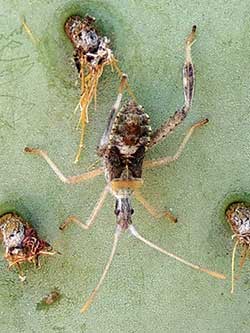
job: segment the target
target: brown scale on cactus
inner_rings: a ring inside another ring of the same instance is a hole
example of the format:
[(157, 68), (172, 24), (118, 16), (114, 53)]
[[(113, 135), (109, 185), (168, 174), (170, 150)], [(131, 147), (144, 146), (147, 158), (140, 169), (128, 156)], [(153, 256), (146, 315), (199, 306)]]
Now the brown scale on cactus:
[(155, 208), (151, 206), (141, 194), (140, 189), (143, 183), (142, 176), (143, 168), (148, 169), (161, 166), (166, 165), (178, 159), (195, 129), (204, 125), (209, 121), (206, 119), (198, 122), (191, 127), (174, 156), (165, 157), (150, 161), (144, 161), (146, 151), (160, 142), (172, 132), (174, 128), (183, 121), (191, 107), (194, 89), (194, 70), (191, 58), (191, 45), (193, 44), (195, 36), (195, 26), (186, 41), (186, 57), (183, 72), (183, 79), (185, 103), (181, 109), (175, 112), (173, 116), (163, 124), (161, 128), (152, 133), (149, 123), (149, 116), (145, 113), (143, 108), (134, 101), (130, 101), (121, 108), (122, 92), (127, 81), (126, 75), (123, 75), (119, 89), (119, 93), (116, 101), (110, 113), (107, 126), (100, 142), (98, 153), (103, 159), (103, 167), (77, 176), (65, 177), (53, 161), (48, 157), (47, 153), (39, 149), (26, 147), (24, 152), (38, 155), (45, 159), (49, 165), (62, 182), (69, 184), (75, 184), (85, 180), (93, 178), (99, 175), (104, 174), (107, 184), (86, 223), (81, 222), (76, 216), (69, 216), (60, 228), (61, 230), (73, 222), (85, 230), (89, 229), (93, 224), (99, 211), (103, 205), (108, 193), (114, 196), (115, 200), (116, 229), (111, 253), (102, 275), (97, 285), (80, 311), (85, 312), (89, 307), (103, 282), (112, 262), (117, 246), (120, 235), (127, 230), (136, 238), (152, 248), (166, 255), (171, 257), (188, 266), (201, 272), (204, 272), (217, 278), (224, 279), (224, 275), (209, 270), (193, 264), (173, 254), (168, 252), (140, 235), (132, 224), (132, 216), (134, 212), (131, 202), (132, 194), (154, 218), (166, 217), (176, 223), (176, 219), (171, 212), (166, 211), (159, 213)]
[(53, 255), (59, 252), (53, 251), (51, 245), (44, 240), (40, 239), (35, 229), (31, 227), (28, 223), (15, 213), (8, 213), (0, 217), (0, 232), (2, 235), (3, 241), (3, 245), (5, 249), (5, 258), (9, 264), (9, 268), (16, 265), (19, 271), (19, 276), (22, 281), (24, 281), (25, 277), (21, 269), (21, 263), (28, 262), (33, 262), (37, 266), (39, 266), (39, 256), (44, 255)]
[(230, 226), (233, 233), (232, 238), (236, 240), (233, 250), (232, 259), (232, 278), (231, 293), (235, 292), (234, 291), (234, 286), (235, 258), (237, 246), (239, 245), (243, 248), (241, 253), (240, 268), (240, 272), (244, 264), (246, 259), (249, 254), (250, 244), (250, 206), (243, 203), (237, 202), (231, 204), (227, 209), (225, 214), (228, 222)]
[[(81, 96), (80, 101), (77, 107), (80, 107), (81, 113), (79, 121), (79, 125), (81, 126), (81, 136), (78, 151), (75, 159), (75, 163), (79, 162), (80, 155), (83, 147), (85, 127), (88, 122), (88, 109), (93, 97), (95, 101), (95, 109), (96, 107), (96, 98), (98, 83), (99, 79), (103, 73), (104, 67), (109, 65), (115, 68), (120, 77), (122, 73), (117, 64), (117, 60), (115, 58), (109, 45), (110, 43), (109, 39), (105, 36), (101, 37), (93, 26), (95, 18), (88, 16), (82, 18), (79, 16), (70, 16), (65, 23), (65, 31), (74, 47), (74, 58), (77, 69), (80, 75), (81, 85)], [(127, 84), (128, 91), (134, 99), (134, 96)]]

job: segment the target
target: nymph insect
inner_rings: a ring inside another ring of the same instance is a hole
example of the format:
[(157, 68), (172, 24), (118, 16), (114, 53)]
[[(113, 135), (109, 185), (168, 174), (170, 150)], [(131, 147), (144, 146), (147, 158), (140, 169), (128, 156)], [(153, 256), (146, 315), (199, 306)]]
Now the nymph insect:
[[(116, 251), (119, 237), (123, 232), (129, 230), (132, 235), (150, 247), (185, 264), (192, 268), (209, 274), (217, 278), (224, 279), (224, 275), (220, 274), (190, 263), (183, 259), (166, 251), (140, 235), (132, 224), (132, 216), (134, 212), (131, 203), (131, 197), (133, 193), (136, 197), (153, 216), (158, 217), (156, 211), (143, 197), (139, 190), (143, 183), (142, 176), (142, 168), (152, 168), (165, 165), (178, 159), (190, 137), (195, 129), (202, 126), (208, 122), (207, 118), (193, 125), (188, 132), (179, 148), (174, 156), (161, 158), (157, 160), (147, 161), (144, 162), (144, 157), (146, 150), (161, 142), (163, 138), (169, 135), (175, 127), (183, 121), (191, 107), (194, 90), (194, 69), (191, 58), (191, 46), (194, 41), (196, 28), (194, 26), (191, 33), (186, 40), (186, 60), (184, 65), (183, 74), (184, 93), (185, 101), (183, 107), (179, 110), (156, 131), (152, 135), (149, 123), (149, 117), (144, 111), (142, 107), (132, 100), (120, 109), (123, 88), (127, 80), (127, 76), (123, 75), (119, 89), (119, 94), (110, 114), (107, 127), (104, 132), (98, 150), (98, 154), (102, 157), (104, 166), (103, 167), (78, 176), (69, 177), (65, 177), (52, 160), (48, 157), (47, 153), (39, 149), (26, 147), (25, 152), (38, 155), (44, 158), (63, 183), (71, 184), (75, 184), (87, 179), (89, 179), (104, 173), (107, 184), (98, 201), (91, 215), (86, 223), (82, 223), (76, 216), (69, 216), (59, 229), (63, 229), (72, 222), (76, 223), (85, 230), (91, 227), (109, 192), (115, 197), (115, 212), (117, 225), (116, 229), (111, 253), (99, 282), (88, 299), (81, 310), (81, 312), (85, 312), (91, 304), (103, 281), (108, 271)], [(175, 219), (170, 212), (165, 212), (164, 215), (175, 221)]]
[[(77, 69), (80, 75), (81, 85), (81, 97), (78, 106), (81, 110), (79, 122), (81, 126), (81, 136), (78, 151), (75, 159), (75, 163), (78, 163), (83, 145), (85, 127), (88, 122), (88, 108), (94, 96), (95, 104), (96, 102), (96, 96), (99, 78), (101, 77), (105, 66), (109, 65), (115, 68), (120, 76), (122, 74), (117, 64), (117, 60), (115, 58), (109, 45), (110, 41), (107, 37), (99, 36), (96, 30), (93, 26), (95, 19), (94, 17), (86, 16), (82, 18), (78, 16), (70, 16), (65, 24), (65, 31), (74, 47), (74, 58)], [(133, 98), (133, 95), (129, 87), (127, 87)]]
[(250, 245), (250, 207), (243, 203), (238, 202), (230, 204), (226, 211), (226, 217), (229, 224), (232, 230), (233, 234), (232, 238), (236, 240), (233, 250), (232, 259), (232, 278), (231, 293), (235, 292), (234, 291), (234, 282), (235, 260), (236, 250), (238, 245), (242, 246), (241, 258), (240, 263), (240, 270), (241, 270), (249, 253)]
[(39, 256), (44, 255), (53, 255), (59, 253), (52, 249), (51, 245), (44, 240), (40, 239), (35, 229), (31, 227), (28, 223), (15, 213), (8, 213), (0, 217), (0, 232), (3, 238), (3, 245), (5, 248), (5, 258), (9, 264), (9, 268), (16, 265), (19, 271), (19, 276), (22, 282), (26, 278), (22, 271), (20, 264), (26, 262), (33, 262), (38, 268), (39, 264)]

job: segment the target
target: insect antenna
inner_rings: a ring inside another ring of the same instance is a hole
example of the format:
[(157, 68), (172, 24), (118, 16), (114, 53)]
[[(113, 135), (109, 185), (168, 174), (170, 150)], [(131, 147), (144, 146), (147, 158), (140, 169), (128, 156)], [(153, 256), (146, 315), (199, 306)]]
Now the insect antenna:
[[(113, 66), (117, 72), (119, 77), (122, 78), (123, 76), (123, 72), (119, 67), (117, 63), (118, 62), (113, 56), (113, 59), (111, 63), (111, 66)], [(129, 94), (132, 99), (132, 100), (136, 102), (136, 98), (129, 84), (128, 83), (127, 81), (126, 83), (126, 88)]]
[(131, 225), (130, 224), (129, 229), (132, 235), (150, 247), (184, 264), (188, 266), (201, 272), (207, 273), (208, 274), (216, 278), (221, 279), (225, 279), (225, 275), (222, 274), (217, 272), (211, 271), (205, 268), (203, 268), (198, 265), (196, 265), (185, 260), (179, 257), (174, 254), (170, 253), (148, 240), (143, 237), (138, 233), (133, 225)]
[(108, 272), (116, 252), (118, 242), (120, 234), (121, 234), (121, 229), (119, 225), (118, 225), (115, 232), (113, 244), (110, 256), (106, 265), (104, 269), (101, 277), (97, 285), (93, 290), (92, 292), (83, 306), (80, 311), (81, 313), (85, 313), (88, 309), (93, 301), (105, 278)]
[(232, 254), (232, 258), (231, 269), (232, 273), (231, 274), (231, 294), (233, 294), (234, 290), (234, 281), (235, 265), (235, 256), (237, 247), (239, 243), (238, 239), (235, 243)]

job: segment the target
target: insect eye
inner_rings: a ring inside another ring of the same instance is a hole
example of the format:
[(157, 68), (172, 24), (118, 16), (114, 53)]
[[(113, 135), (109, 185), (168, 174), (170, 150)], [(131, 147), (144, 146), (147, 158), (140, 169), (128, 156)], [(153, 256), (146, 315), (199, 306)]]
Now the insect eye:
[(134, 213), (134, 209), (132, 207), (131, 211), (131, 215), (135, 214)]

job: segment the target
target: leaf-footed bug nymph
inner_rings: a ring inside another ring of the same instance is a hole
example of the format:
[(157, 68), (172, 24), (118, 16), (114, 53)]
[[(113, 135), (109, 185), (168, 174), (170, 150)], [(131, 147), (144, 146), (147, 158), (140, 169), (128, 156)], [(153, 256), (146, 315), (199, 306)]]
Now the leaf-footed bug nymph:
[(240, 266), (240, 272), (244, 264), (246, 259), (249, 254), (250, 244), (250, 206), (244, 203), (240, 202), (235, 202), (228, 206), (225, 213), (227, 221), (229, 224), (233, 233), (232, 239), (236, 239), (232, 255), (232, 263), (231, 267), (232, 271), (231, 281), (231, 293), (235, 292), (234, 291), (234, 282), (235, 260), (236, 250), (238, 245), (241, 245), (243, 249), (241, 254), (241, 258), (239, 266)]
[(22, 282), (26, 278), (21, 268), (21, 263), (30, 262), (34, 263), (36, 267), (39, 267), (39, 256), (44, 255), (49, 256), (54, 255), (60, 253), (53, 250), (50, 244), (40, 238), (39, 237), (35, 229), (27, 222), (15, 213), (7, 213), (0, 217), (0, 234), (2, 234), (3, 240), (3, 245), (5, 249), (5, 258), (9, 264), (9, 268), (16, 266), (19, 271), (19, 277)]
[[(123, 75), (120, 85), (117, 99), (110, 113), (107, 126), (101, 139), (98, 151), (99, 156), (103, 158), (103, 167), (77, 176), (65, 177), (52, 160), (48, 157), (47, 153), (39, 149), (26, 147), (24, 152), (38, 155), (44, 158), (62, 182), (69, 184), (75, 184), (85, 180), (93, 178), (104, 173), (107, 184), (98, 201), (91, 215), (84, 224), (76, 216), (69, 216), (59, 229), (64, 229), (67, 225), (73, 222), (85, 230), (89, 229), (92, 225), (105, 200), (108, 193), (111, 193), (115, 199), (115, 211), (117, 226), (115, 232), (111, 253), (102, 275), (97, 285), (80, 311), (85, 312), (89, 307), (103, 282), (112, 262), (117, 246), (120, 235), (127, 230), (136, 238), (152, 248), (183, 263), (188, 266), (201, 272), (204, 272), (217, 278), (224, 279), (224, 275), (193, 264), (165, 250), (146, 239), (138, 233), (132, 223), (132, 216), (134, 212), (131, 203), (131, 197), (133, 193), (135, 198), (147, 209), (149, 213), (155, 217), (159, 217), (161, 214), (157, 214), (156, 210), (146, 201), (140, 192), (140, 188), (142, 185), (142, 170), (166, 165), (178, 159), (195, 129), (204, 125), (208, 122), (207, 118), (193, 125), (188, 132), (174, 156), (160, 158), (156, 160), (148, 161), (144, 161), (145, 152), (160, 142), (172, 132), (176, 126), (180, 124), (185, 118), (191, 107), (194, 90), (194, 69), (191, 57), (191, 45), (194, 43), (196, 26), (194, 26), (185, 43), (186, 55), (183, 71), (183, 79), (185, 103), (181, 109), (176, 111), (173, 116), (162, 125), (159, 129), (152, 133), (149, 123), (149, 117), (144, 111), (143, 107), (132, 100), (120, 108), (122, 97), (122, 93), (127, 80), (127, 76)], [(175, 222), (176, 218), (169, 212), (164, 212), (163, 215)]]

